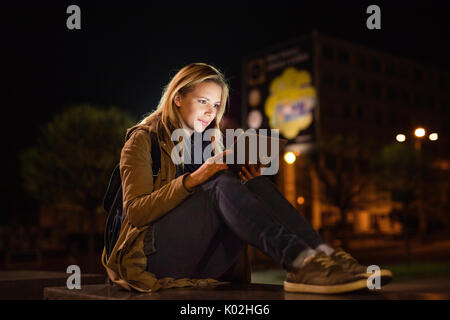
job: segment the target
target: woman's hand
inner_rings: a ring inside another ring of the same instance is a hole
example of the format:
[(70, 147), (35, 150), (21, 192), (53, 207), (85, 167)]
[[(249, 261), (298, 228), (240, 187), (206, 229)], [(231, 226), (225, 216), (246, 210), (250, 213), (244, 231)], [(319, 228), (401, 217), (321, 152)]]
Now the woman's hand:
[(261, 171), (262, 167), (258, 165), (252, 164), (247, 164), (246, 166), (242, 166), (241, 169), (238, 174), (242, 181), (243, 180), (245, 182), (258, 176), (261, 176)]
[(187, 175), (185, 179), (184, 178), (184, 183), (185, 187), (191, 190), (196, 186), (201, 184), (206, 181), (216, 173), (223, 170), (228, 169), (228, 167), (224, 160), (226, 155), (227, 154), (233, 152), (230, 150), (226, 150), (206, 160), (198, 169), (191, 173)]

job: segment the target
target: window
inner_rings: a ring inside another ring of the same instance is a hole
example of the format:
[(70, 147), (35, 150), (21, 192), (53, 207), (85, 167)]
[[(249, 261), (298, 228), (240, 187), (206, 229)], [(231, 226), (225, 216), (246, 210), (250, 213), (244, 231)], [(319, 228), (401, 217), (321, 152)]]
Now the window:
[(391, 101), (395, 101), (397, 98), (397, 92), (395, 88), (391, 87), (389, 87), (387, 91), (387, 98)]
[(435, 109), (435, 100), (434, 96), (430, 95), (428, 96), (427, 97), (427, 102), (431, 109)]
[(326, 109), (327, 113), (327, 115), (331, 118), (335, 117), (336, 113), (336, 105), (332, 104), (328, 104)]
[(351, 116), (351, 106), (347, 103), (346, 102), (343, 106), (343, 118), (349, 119)]
[(401, 94), (400, 95), (402, 102), (406, 104), (410, 104), (411, 102), (411, 98), (409, 93), (405, 90), (401, 90)]
[(387, 74), (392, 76), (396, 74), (396, 69), (394, 63), (388, 63), (386, 67), (386, 70)]
[(356, 88), (358, 93), (362, 95), (365, 95), (366, 91), (366, 87), (365, 83), (361, 80), (358, 80), (357, 83)]
[(408, 69), (405, 65), (402, 65), (398, 66), (398, 76), (403, 79), (409, 78), (408, 77)]
[(323, 85), (326, 87), (333, 87), (334, 83), (334, 76), (333, 74), (329, 72), (325, 72), (323, 75), (322, 82), (323, 80)]
[(323, 48), (322, 46), (322, 56), (327, 59), (331, 59), (330, 60), (334, 58), (334, 52), (333, 48), (332, 48), (328, 46), (324, 46)]
[(377, 84), (373, 84), (372, 89), (372, 97), (377, 100), (379, 100), (381, 97), (381, 87)]
[(423, 81), (423, 75), (422, 71), (418, 70), (420, 69), (415, 68), (414, 71), (413, 76), (414, 74), (414, 81), (420, 82)]
[(391, 112), (390, 115), (390, 121), (392, 126), (396, 126), (399, 125), (399, 119), (398, 115), (394, 112)]
[(336, 157), (332, 155), (326, 155), (325, 158), (325, 164), (326, 168), (333, 170), (336, 170)]
[(379, 125), (381, 125), (383, 122), (383, 116), (381, 111), (380, 110), (376, 110), (376, 115), (375, 122)]
[(416, 106), (421, 106), (423, 103), (423, 97), (420, 93), (416, 93), (414, 97), (414, 101)]
[(354, 160), (351, 158), (347, 157), (343, 157), (339, 160), (341, 160), (342, 169), (346, 172), (350, 172), (354, 171)]
[(448, 78), (441, 74), (439, 78), (439, 86), (442, 91), (444, 91), (448, 89), (448, 87), (449, 83)]
[(377, 59), (373, 59), (371, 63), (371, 71), (375, 72), (379, 72), (381, 68), (381, 65), (379, 60)]
[(350, 88), (349, 80), (344, 76), (341, 76), (338, 83), (338, 87), (343, 90), (348, 91)]
[(363, 55), (359, 54), (357, 57), (357, 66), (360, 68), (365, 70), (367, 67), (367, 63), (366, 59)]
[(358, 120), (363, 120), (364, 118), (364, 113), (363, 108), (362, 106), (358, 104), (356, 108), (356, 116)]
[(341, 63), (348, 64), (350, 59), (349, 60), (349, 55), (347, 51), (345, 50), (341, 50), (339, 53), (338, 58)]
[(368, 172), (370, 168), (369, 163), (369, 161), (359, 158), (357, 161), (358, 161), (358, 165), (361, 172)]

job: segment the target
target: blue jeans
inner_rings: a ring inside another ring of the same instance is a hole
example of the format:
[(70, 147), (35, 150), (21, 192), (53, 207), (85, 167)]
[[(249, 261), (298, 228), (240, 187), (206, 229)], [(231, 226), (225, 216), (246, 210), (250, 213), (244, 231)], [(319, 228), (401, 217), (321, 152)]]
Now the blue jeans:
[(157, 278), (167, 277), (182, 278), (219, 278), (233, 265), (248, 243), (257, 248), (278, 262), (283, 269), (289, 270), (293, 261), (301, 251), (309, 247), (313, 248), (324, 242), (310, 225), (284, 197), (270, 180), (263, 176), (252, 179), (243, 185), (235, 174), (229, 171), (221, 171), (195, 189), (195, 193), (154, 223), (154, 243), (156, 251), (147, 256), (147, 270), (155, 274)]

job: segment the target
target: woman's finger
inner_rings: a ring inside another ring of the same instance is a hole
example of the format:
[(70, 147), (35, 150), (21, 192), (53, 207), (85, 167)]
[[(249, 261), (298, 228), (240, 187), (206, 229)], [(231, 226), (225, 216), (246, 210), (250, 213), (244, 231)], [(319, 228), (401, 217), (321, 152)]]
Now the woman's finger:
[(242, 171), (248, 179), (254, 178), (253, 177), (246, 167), (244, 165), (242, 168)]
[(250, 172), (253, 176), (257, 176), (258, 174), (258, 173), (256, 169), (254, 164), (249, 164), (248, 167)]
[(241, 170), (240, 172), (239, 170), (238, 174), (241, 179), (245, 182), (249, 180), (244, 176), (244, 175)]
[(254, 165), (255, 170), (255, 174), (256, 176), (260, 176), (261, 175), (261, 171), (262, 169), (261, 165), (257, 164), (259, 165)]

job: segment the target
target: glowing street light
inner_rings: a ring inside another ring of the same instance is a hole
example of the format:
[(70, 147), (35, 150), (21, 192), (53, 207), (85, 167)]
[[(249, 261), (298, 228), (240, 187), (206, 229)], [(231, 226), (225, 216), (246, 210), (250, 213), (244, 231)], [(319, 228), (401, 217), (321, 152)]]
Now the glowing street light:
[(397, 134), (396, 139), (398, 142), (404, 142), (406, 140), (406, 136), (403, 134)]
[(429, 136), (429, 140), (434, 141), (438, 140), (438, 133), (431, 133)]
[(286, 163), (291, 164), (295, 162), (296, 160), (296, 155), (292, 152), (286, 152), (284, 155), (284, 159)]
[(417, 137), (421, 138), (425, 136), (425, 129), (421, 128), (417, 128), (414, 133), (416, 137)]

